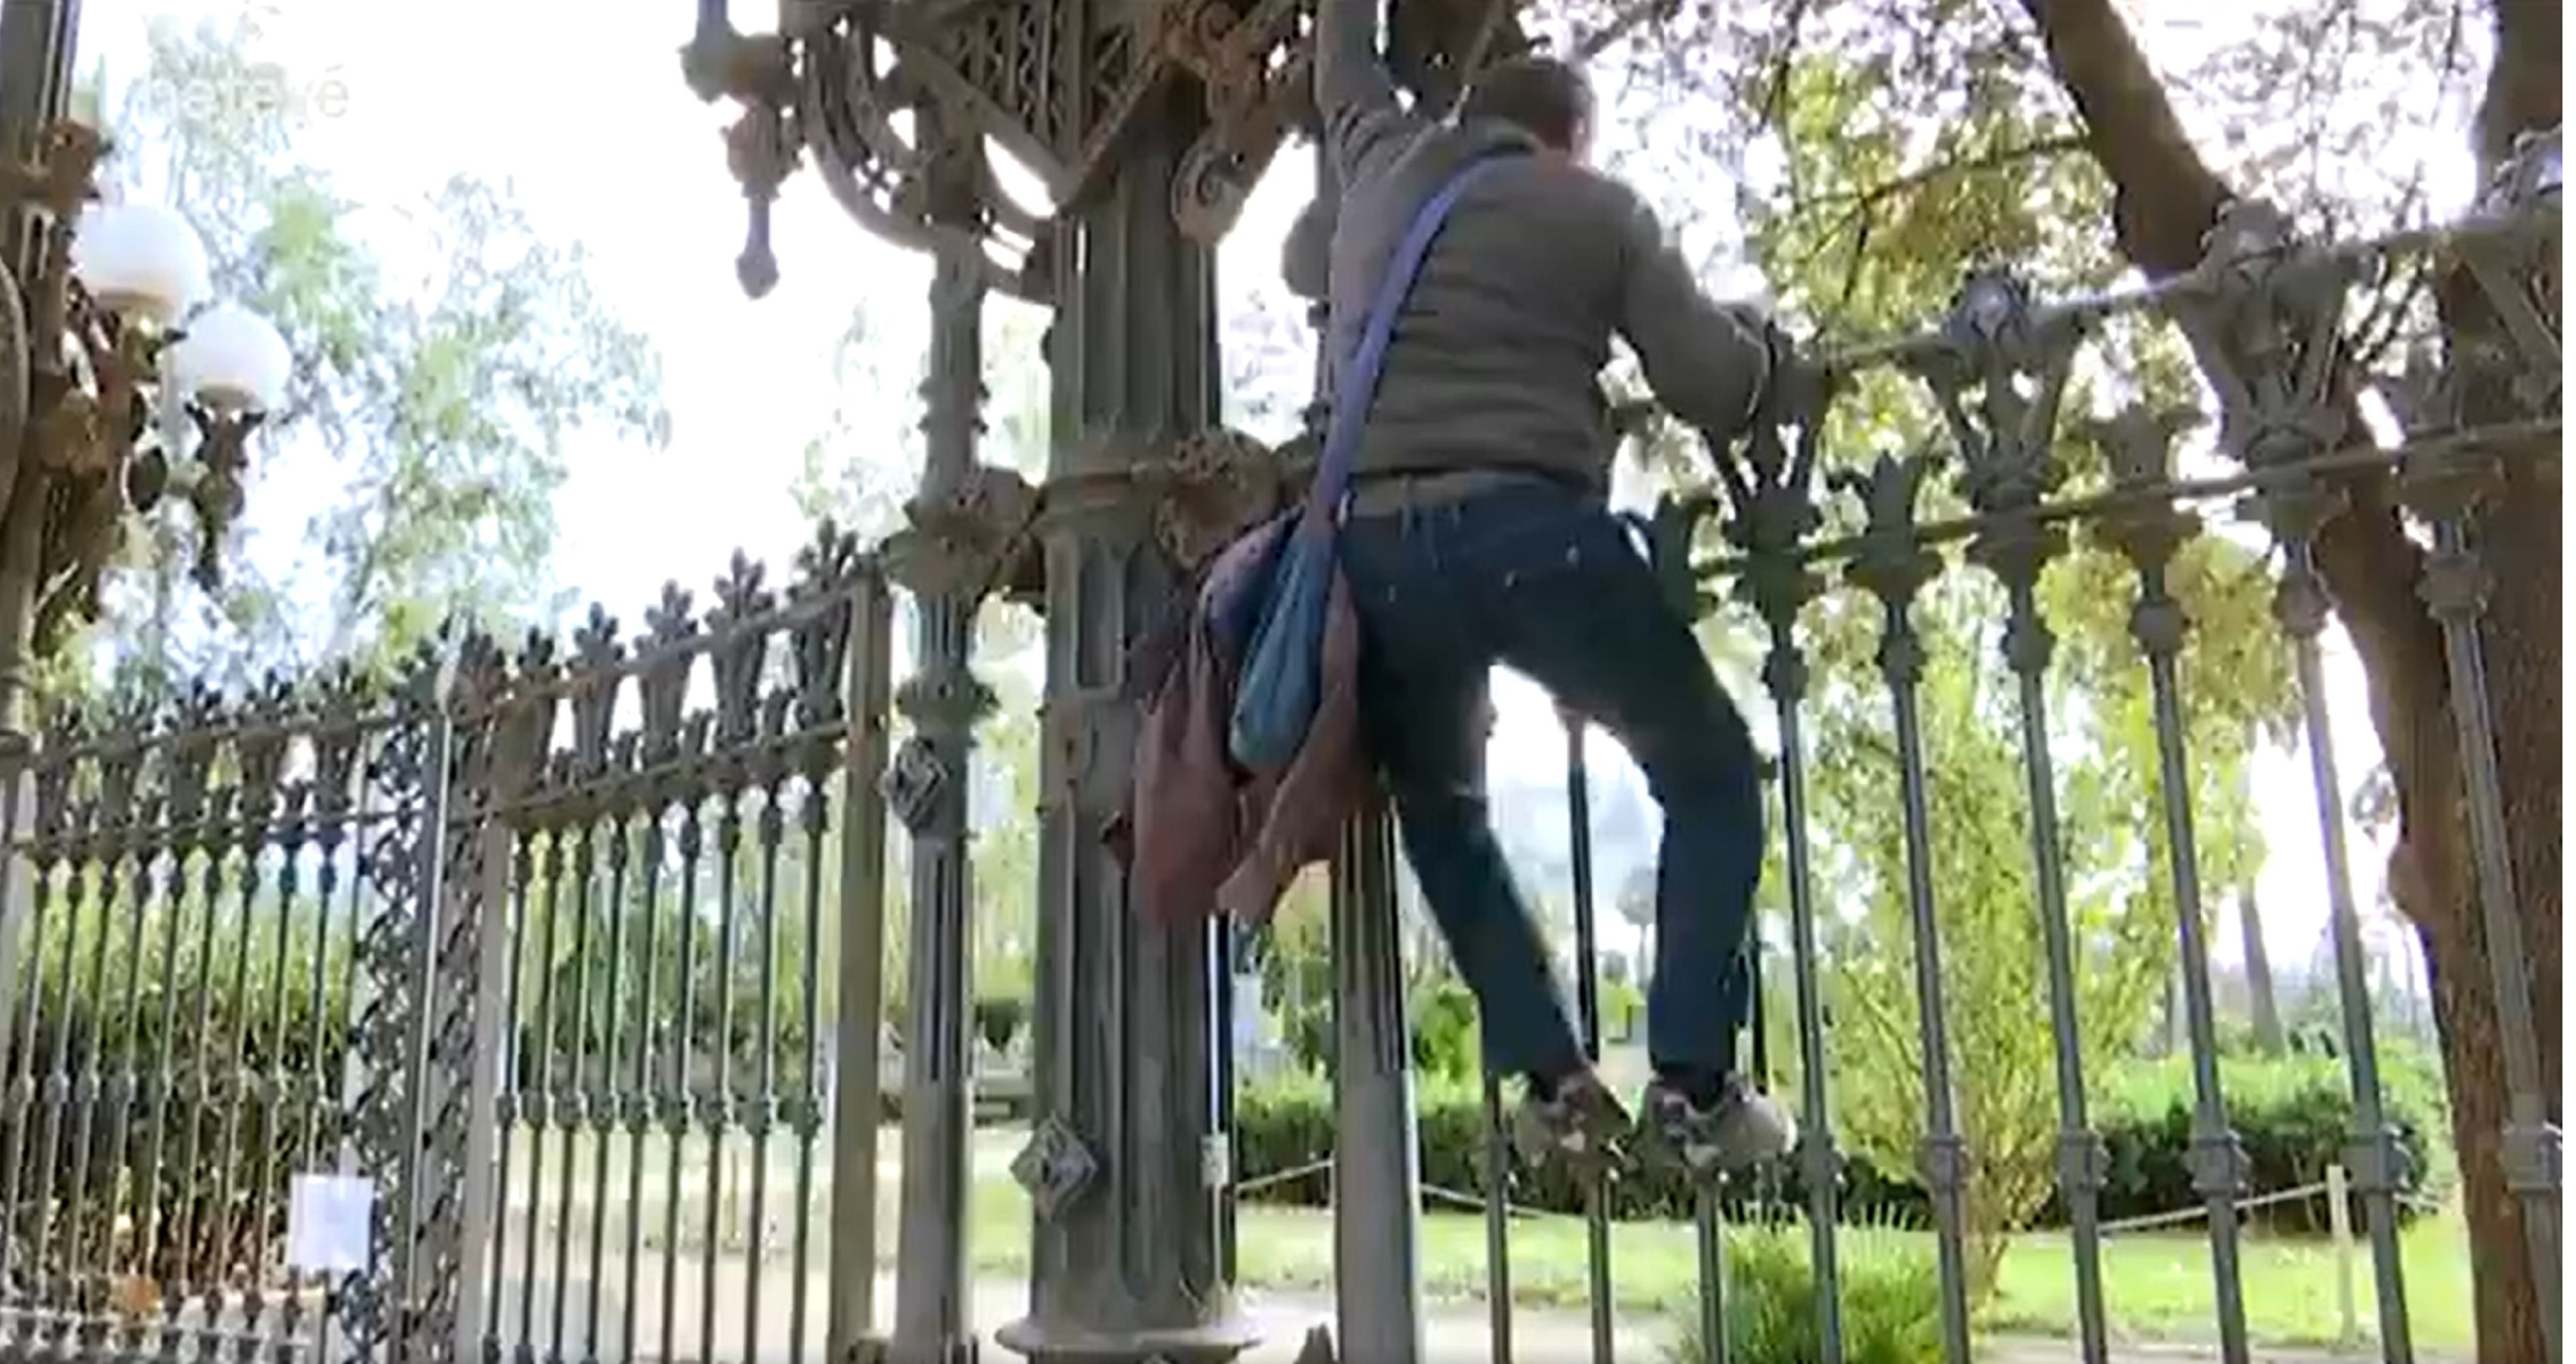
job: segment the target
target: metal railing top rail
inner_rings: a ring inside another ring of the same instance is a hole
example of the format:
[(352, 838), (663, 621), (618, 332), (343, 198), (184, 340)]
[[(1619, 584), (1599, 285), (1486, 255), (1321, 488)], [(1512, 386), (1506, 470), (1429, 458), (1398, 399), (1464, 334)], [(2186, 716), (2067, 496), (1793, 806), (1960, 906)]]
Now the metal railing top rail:
[(231, 746), (271, 739), (290, 742), (333, 733), (374, 731), (394, 722), (403, 679), (376, 679), (344, 665), (318, 671), (302, 682), (274, 670), (248, 689), (230, 693), (202, 682), (175, 695), (142, 701), (103, 702), (84, 697), (50, 706), (26, 761), (32, 767), (69, 764), (137, 753), (158, 754), (194, 745)]
[(560, 651), (552, 631), (528, 630), (519, 649), (505, 654), (494, 640), (488, 646), (507, 671), (506, 687), (497, 693), (468, 695), (460, 700), (459, 719), (481, 719), (509, 706), (573, 700), (597, 688), (689, 669), (700, 659), (721, 654), (728, 646), (762, 642), (815, 623), (842, 605), (880, 570), (872, 557), (861, 555), (840, 578), (794, 583), (784, 601), (764, 586), (760, 566), (737, 553), (733, 571), (718, 581), (715, 608), (699, 613), (693, 595), (674, 581), (666, 583), (656, 604), (644, 613), (646, 630), (628, 642), (615, 638), (619, 621), (602, 605), (594, 605), (582, 624), (571, 632), (572, 651)]
[[(2115, 478), (2108, 487), (2017, 509), (1922, 518), (1895, 528), (1872, 527), (1762, 552), (1766, 563), (1783, 554), (1796, 564), (1813, 565), (1853, 558), (1899, 533), (1908, 544), (1926, 548), (1962, 542), (2007, 526), (2052, 526), (2112, 520), (2145, 509), (2222, 503), (2369, 468), (2406, 469), (2411, 463), (2492, 452), (2530, 452), (2533, 458), (2557, 458), (2557, 448), (2538, 449), (2538, 441), (2563, 436), (2563, 418), (2553, 416), (2474, 427), (2392, 445), (2349, 445), (2300, 461), (2203, 477)], [(1695, 578), (1706, 581), (1740, 575), (1757, 562), (1757, 554), (1740, 551), (1699, 556), (1690, 567)], [(1719, 512), (1714, 494), (1698, 494), (1676, 501), (1684, 513), (1694, 518)], [(1865, 489), (1848, 484), (1830, 489), (1860, 497)]]
[[(2436, 257), (2519, 236), (2536, 216), (2555, 220), (2560, 211), (2559, 188), (2554, 179), (2526, 180), (2512, 178), (2530, 174), (2519, 160), (2507, 166), (2497, 187), (2456, 222), (2399, 229), (2367, 238), (2306, 240), (2295, 236), (2285, 214), (2261, 200), (2238, 200), (2228, 207), (2209, 236), (2209, 253), (2195, 270), (2083, 296), (2038, 303), (2028, 314), (2032, 327), (2087, 326), (2114, 316), (2147, 312), (2178, 303), (2212, 300), (2240, 284), (2229, 275), (2290, 265), (2354, 272), (2412, 257)], [(1842, 377), (1877, 368), (1901, 368), (1945, 355), (1959, 343), (1954, 333), (1948, 327), (1853, 343), (1836, 349), (1815, 363), (1817, 368)], [(2519, 155), (2542, 158), (2553, 167), (2559, 154), (2556, 129), (2544, 139), (2529, 139)]]
[[(1715, 519), (1730, 548), (1690, 558), (1689, 576), (1703, 582), (1760, 563), (1809, 563), (1849, 556), (1898, 535), (1917, 545), (1965, 539), (1983, 532), (2285, 488), (2378, 465), (2427, 472), (2558, 435), (2562, 365), (2553, 274), (2562, 213), (2558, 131), (2525, 139), (2488, 194), (2461, 221), (2344, 241), (2303, 239), (2280, 210), (2255, 200), (2230, 204), (2208, 237), (2207, 255), (2196, 268), (2149, 284), (2066, 300), (2044, 300), (2012, 269), (1979, 270), (1965, 281), (1941, 321), (1924, 332), (1846, 347), (1794, 364), (1736, 449), (1718, 453), (1711, 483), (1665, 497), (1654, 518), (1668, 535)], [(2174, 440), (2201, 422), (2197, 410), (2129, 401), (2116, 415), (2061, 418), (2062, 399), (2082, 352), (2108, 319), (2156, 316), (2179, 326), (2217, 400), (2220, 448), (2246, 467), (2221, 477), (2179, 478), (2172, 469)], [(2433, 360), (2419, 350), (2402, 376), (2355, 374), (2344, 310), (2354, 290), (2411, 259), (2461, 270), (2494, 313), (2496, 341)], [(1826, 468), (1823, 428), (1857, 376), (1872, 370), (1898, 370), (1928, 388), (1948, 437), (1917, 451), (1880, 455), (1871, 469)], [(2301, 424), (2313, 411), (2349, 405), (2366, 384), (2397, 408), (2404, 436), (2391, 446), (2351, 438), (2351, 425)], [(2059, 498), (2059, 445), (2070, 434), (2111, 447), (2109, 484)], [(2468, 421), (2458, 407), (2468, 368), (2503, 366), (2513, 415)], [(1956, 471), (1972, 515), (1923, 517), (1917, 506), (1929, 472)], [(1867, 529), (1848, 533), (1826, 513), (1853, 492), (1871, 515)]]

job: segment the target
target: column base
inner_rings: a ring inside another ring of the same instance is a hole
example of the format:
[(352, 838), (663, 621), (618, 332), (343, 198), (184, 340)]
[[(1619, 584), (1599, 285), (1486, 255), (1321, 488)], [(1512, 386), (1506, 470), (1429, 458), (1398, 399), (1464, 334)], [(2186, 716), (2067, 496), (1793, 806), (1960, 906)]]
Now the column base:
[(1257, 1324), (1228, 1305), (1214, 1321), (1193, 1326), (1129, 1331), (1103, 1331), (1077, 1323), (1050, 1322), (1031, 1316), (1012, 1322), (993, 1333), (997, 1344), (1040, 1364), (1144, 1364), (1145, 1360), (1168, 1364), (1223, 1364), (1262, 1342), (1262, 1334)]
[(901, 1344), (887, 1338), (871, 1336), (857, 1342), (848, 1358), (832, 1364), (978, 1364), (980, 1347), (977, 1338), (971, 1337), (927, 1345)]

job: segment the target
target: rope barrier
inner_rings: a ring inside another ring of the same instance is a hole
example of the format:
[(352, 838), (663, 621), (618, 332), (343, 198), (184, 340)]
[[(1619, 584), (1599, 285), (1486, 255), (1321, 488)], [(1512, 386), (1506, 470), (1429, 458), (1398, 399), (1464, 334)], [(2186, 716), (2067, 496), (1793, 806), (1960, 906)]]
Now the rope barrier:
[[(1231, 1191), (1239, 1198), (1321, 1174), (1329, 1174), (1334, 1164), (1330, 1156), (1253, 1178), (1234, 1181)], [(2207, 1217), (2210, 1209), (2200, 1206), (2125, 1218), (2101, 1224), (2100, 1233), (2108, 1235), (2179, 1226)], [(2236, 1199), (2231, 1206), (2240, 1213), (2312, 1199), (2330, 1194), (2335, 1187), (2333, 1181), (2321, 1181)], [(1481, 1196), (1426, 1183), (1420, 1187), (1424, 1198), (1469, 1210), (1483, 1210), (1487, 1201)], [(1578, 1214), (1517, 1204), (1506, 1199), (1503, 1206), (1508, 1216), (1527, 1220), (1556, 1219), (1579, 1220)], [(2445, 1205), (2442, 1200), (2401, 1191), (2394, 1196), (2398, 1202), (2421, 1212), (2439, 1212)]]

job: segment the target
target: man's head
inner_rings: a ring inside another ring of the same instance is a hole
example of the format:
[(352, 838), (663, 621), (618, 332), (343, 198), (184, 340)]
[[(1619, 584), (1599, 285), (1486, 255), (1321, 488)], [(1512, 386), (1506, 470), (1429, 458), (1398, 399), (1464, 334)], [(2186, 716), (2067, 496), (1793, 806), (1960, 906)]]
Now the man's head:
[(1587, 80), (1567, 62), (1545, 56), (1527, 56), (1499, 63), (1476, 80), (1458, 110), (1461, 120), (1491, 120), (1507, 123), (1531, 135), (1548, 150), (1579, 161), (1588, 154), (1594, 115), (1594, 98)]

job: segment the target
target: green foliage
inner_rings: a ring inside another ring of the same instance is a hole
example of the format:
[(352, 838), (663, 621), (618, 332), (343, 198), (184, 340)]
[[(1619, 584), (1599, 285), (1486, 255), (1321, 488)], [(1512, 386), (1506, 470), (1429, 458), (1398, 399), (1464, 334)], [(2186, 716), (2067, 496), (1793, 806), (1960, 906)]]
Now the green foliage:
[[(612, 872), (605, 838), (573, 836), (557, 851), (542, 844), (521, 872), (529, 881), (512, 947), (519, 1064), (526, 1073), (566, 1074), (577, 1062), (596, 1067), (603, 1058), (632, 1058), (648, 1045), (666, 1049), (685, 1039), (698, 1066), (713, 1066), (720, 1049), (741, 1075), (766, 1052), (780, 1068), (781, 1084), (795, 1083), (807, 1045), (805, 990), (815, 990), (815, 1015), (826, 1023), (838, 1014), (828, 992), (837, 972), (806, 969), (804, 869), (814, 863), (794, 836), (782, 842), (774, 885), (765, 897), (760, 861), (747, 838), (729, 885), (713, 851), (692, 867), (673, 863), (648, 872), (641, 864)], [(761, 906), (773, 899), (776, 917), (765, 922)]]
[[(2261, 1192), (2320, 1184), (2329, 1165), (2339, 1163), (2352, 1126), (2348, 1076), (2343, 1062), (2329, 1057), (2292, 1055), (2276, 1059), (2227, 1057), (2220, 1064), (2221, 1092), (2248, 1161), (2250, 1187)], [(2196, 1202), (2188, 1158), (2196, 1096), (2188, 1058), (2125, 1065), (2106, 1085), (2099, 1114), (2109, 1158), (2106, 1202), (2123, 1208), (2185, 1208)], [(2382, 1051), (2383, 1092), (2409, 1168), (2401, 1187), (2417, 1196), (2438, 1193), (2451, 1179), (2452, 1160), (2438, 1058), (2419, 1048), (2398, 1046)], [(2322, 1232), (2328, 1227), (2323, 1200), (2303, 1200), (2268, 1211), (2259, 1219), (2289, 1232)]]
[(1645, 1024), (1645, 1002), (1643, 992), (1635, 985), (1621, 979), (1605, 978), (1598, 989), (1603, 1037), (1608, 1044), (1623, 1044), (1641, 1037)]
[[(2321, 1182), (2326, 1166), (2341, 1162), (2351, 1125), (2349, 1091), (2338, 1062), (2295, 1056), (2276, 1060), (2229, 1058), (2222, 1074), (2232, 1124), (2250, 1157), (2249, 1194), (2276, 1192)], [(2186, 1063), (2129, 1061), (2101, 1078), (2103, 1099), (2094, 1116), (2112, 1160), (2102, 1215), (2113, 1220), (2197, 1208), (2202, 1201), (2188, 1178), (2192, 1092)], [(1295, 1170), (1328, 1157), (1335, 1142), (1330, 1084), (1316, 1074), (1289, 1074), (1249, 1086), (1237, 1096), (1233, 1129), (1238, 1167), (1247, 1180)], [(1472, 1198), (1490, 1189), (1486, 1115), (1480, 1082), (1425, 1076), (1416, 1087), (1421, 1176), (1426, 1185)], [(2385, 1100), (2411, 1165), (2402, 1187), (2412, 1197), (2438, 1191), (2449, 1160), (2441, 1135), (2447, 1124), (2437, 1073), (2428, 1057), (2401, 1048), (2392, 1052)], [(1909, 1150), (1889, 1156), (1859, 1149), (1849, 1152), (1840, 1195), (1846, 1218), (1928, 1226), (1929, 1207)], [(1609, 1187), (1613, 1216), (1674, 1220), (1692, 1215), (1692, 1195), (1680, 1180), (1660, 1171), (1632, 1171)], [(1535, 1169), (1508, 1152), (1509, 1198), (1517, 1206), (1576, 1216), (1584, 1210), (1584, 1191), (1559, 1168)], [(1727, 1195), (1731, 1214), (1741, 1217), (1799, 1208), (1805, 1196), (1795, 1170), (1783, 1168)], [(1329, 1177), (1319, 1172), (1263, 1188), (1262, 1201), (1322, 1207), (1329, 1201)], [(2322, 1201), (2310, 1200), (2257, 1218), (2292, 1233), (2321, 1228)], [(2011, 1230), (2064, 1225), (2064, 1216), (2043, 1185)], [(1845, 1110), (1864, 1100), (1845, 1092), (1839, 1098)]]
[[(47, 1206), (79, 1218), (78, 1237), (94, 1249), (109, 1235), (153, 1241), (149, 1273), (165, 1281), (257, 1259), (253, 1252), (284, 1232), (286, 1181), (338, 1136), (350, 1019), (350, 948), (346, 915), (319, 915), (313, 901), (227, 895), (212, 914), (200, 902), (174, 909), (165, 887), (143, 902), (130, 882), (109, 907), (109, 889), (87, 876), (62, 881), (44, 906), (41, 930), (26, 937), (21, 980), (34, 985), (34, 1009), (17, 1015), (8, 1074), (36, 1079), (32, 1104), (0, 1107), (0, 1149), (26, 1160), (10, 1234), (26, 1254)], [(61, 1256), (74, 1229), (58, 1219), (48, 1233), (49, 1256)], [(73, 1081), (60, 1089), (43, 1082), (50, 1076)]]
[[(304, 99), (209, 98), (208, 92), (297, 90), (299, 75), (279, 62), (254, 15), (223, 23), (153, 22), (141, 70), (92, 92), (118, 147), (105, 171), (118, 191), (171, 204), (205, 240), (216, 289), (266, 313), (288, 341), (293, 362), (286, 400), (260, 432), (245, 520), (233, 532), (224, 587), (202, 600), (184, 580), (196, 530), (164, 517), (130, 540), (127, 568), (111, 591), (110, 678), (65, 674), (54, 681), (154, 696), (197, 677), (220, 683), (330, 656), (386, 667), (456, 614), (494, 624), (548, 607), (554, 490), (562, 483), (568, 442), (585, 430), (656, 444), (667, 437), (656, 354), (591, 287), (582, 252), (545, 241), (507, 188), (457, 175), (400, 215), (359, 226), (359, 206), (296, 149), (314, 111)], [(251, 542), (303, 542), (319, 559), (269, 579), (243, 552)], [(392, 232), (428, 269), (417, 279), (393, 274), (375, 245)], [(279, 469), (296, 482), (324, 481), (337, 491), (318, 499), (293, 499), (259, 485)]]
[[(1889, 1226), (1853, 1226), (1842, 1230), (1838, 1267), (1845, 1364), (1927, 1364), (1940, 1358), (1937, 1261), (1929, 1244)], [(1792, 1222), (1770, 1221), (1727, 1229), (1724, 1250), (1724, 1318), (1728, 1337), (1726, 1358), (1756, 1364), (1819, 1364), (1825, 1358), (1817, 1327), (1817, 1295), (1806, 1229)], [(1696, 1313), (1677, 1316), (1678, 1338), (1665, 1357), (1674, 1364), (1701, 1364), (1710, 1358)]]
[(1448, 1081), (1465, 1081), (1481, 1073), (1482, 1065), (1477, 1013), (1473, 996), (1461, 982), (1440, 979), (1413, 991), (1406, 1005), (1412, 1037), (1412, 1053), (1416, 1074)]

